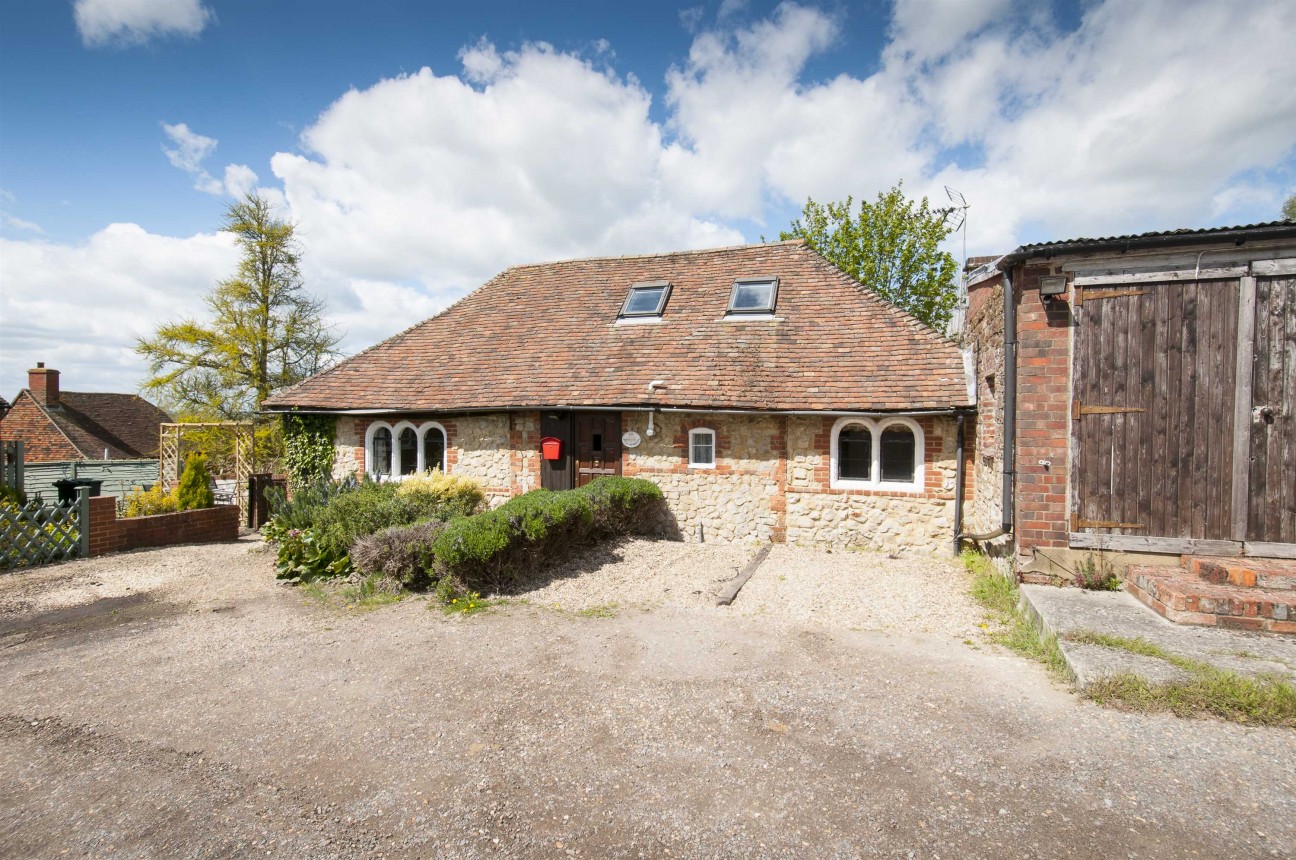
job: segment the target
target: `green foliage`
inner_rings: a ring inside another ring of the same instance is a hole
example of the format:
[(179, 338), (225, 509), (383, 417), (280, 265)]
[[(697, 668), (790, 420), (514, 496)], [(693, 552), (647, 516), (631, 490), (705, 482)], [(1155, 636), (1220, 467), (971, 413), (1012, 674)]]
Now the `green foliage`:
[(466, 516), (474, 514), (485, 506), (485, 496), (477, 482), (466, 477), (446, 475), (437, 468), (429, 471), (407, 476), (398, 485), (397, 493), (401, 496), (423, 497), (430, 503), (437, 505), (440, 518), (449, 519), (455, 516)]
[(294, 583), (309, 582), (322, 578), (345, 575), (351, 571), (350, 559), (346, 553), (338, 554), (325, 547), (315, 529), (290, 529), (279, 540), (276, 562), (276, 578)]
[[(371, 480), (315, 483), (293, 491), (291, 502), (280, 492), (270, 497), (273, 516), (262, 530), (263, 537), (278, 544), (278, 562), (282, 578), (297, 580), (349, 572), (352, 567), (351, 555), (359, 547), (358, 565), (364, 573), (384, 573), (412, 589), (425, 588), (430, 583), (431, 557), (420, 545), (429, 542), (442, 525), (428, 523), (475, 513), (485, 501), (479, 486), (471, 480), (431, 476), (424, 480), (379, 483)], [(406, 532), (397, 528), (421, 523), (426, 525)]]
[(178, 511), (213, 507), (215, 503), (214, 495), (211, 486), (211, 477), (208, 471), (206, 454), (194, 454), (189, 457), (175, 489)]
[(981, 554), (965, 551), (961, 557), (965, 565), (973, 575), (971, 595), (987, 612), (987, 624), (981, 625), (991, 641), (1044, 664), (1056, 678), (1066, 678), (1069, 673), (1064, 658), (1055, 638), (1041, 632), (1020, 608), (1020, 593), (1015, 579), (1001, 574)]
[(1139, 655), (1161, 659), (1189, 673), (1186, 679), (1155, 684), (1137, 675), (1126, 673), (1102, 678), (1085, 688), (1084, 694), (1099, 703), (1142, 712), (1169, 712), (1181, 717), (1211, 716), (1236, 722), (1296, 728), (1296, 687), (1280, 677), (1266, 676), (1251, 678), (1198, 661), (1173, 654), (1141, 637), (1132, 639), (1087, 631), (1075, 631), (1066, 635), (1068, 641), (1122, 650)]
[(447, 615), (472, 615), (486, 610), (500, 602), (482, 598), (478, 592), (473, 591), (453, 592), (442, 603), (443, 612)]
[(821, 204), (808, 198), (801, 218), (793, 222), (791, 230), (780, 233), (782, 240), (802, 238), (836, 266), (887, 301), (938, 331), (946, 330), (957, 301), (956, 277), (958, 265), (954, 258), (938, 246), (951, 232), (946, 220), (950, 210), (931, 209), (926, 196), (917, 204), (905, 197), (902, 182), (888, 191), (879, 193), (876, 203), (860, 202), (858, 214), (852, 213), (853, 198)]
[(28, 500), (25, 492), (21, 491), (17, 487), (6, 484), (0, 484), (0, 503), (8, 503), (12, 505), (20, 507), (27, 504)]
[(174, 489), (170, 492), (165, 492), (160, 484), (155, 484), (149, 489), (134, 488), (127, 496), (125, 500), (125, 518), (131, 518), (156, 515), (175, 512), (181, 510), (178, 497)]
[(1285, 220), (1296, 221), (1296, 194), (1292, 194), (1285, 202), (1282, 208), (1282, 215)]
[(272, 392), (293, 384), (323, 369), (334, 356), (340, 337), (325, 323), (325, 303), (306, 292), (300, 275), (300, 249), (291, 223), (275, 218), (269, 201), (251, 194), (230, 206), (221, 229), (232, 234), (243, 256), (234, 277), (220, 281), (205, 299), (211, 321), (183, 320), (162, 325), (150, 338), (137, 339), (136, 352), (149, 362), (151, 374), (144, 387), (185, 411), (199, 415), (235, 418), (251, 416)]
[(435, 541), (433, 548), (440, 574), (468, 587), (498, 591), (515, 585), (538, 561), (556, 559), (589, 539), (645, 531), (657, 522), (662, 501), (661, 490), (649, 480), (621, 478), (600, 478), (583, 488), (567, 491), (536, 490), (514, 498), (496, 510), (452, 521)]
[(335, 437), (336, 417), (331, 415), (288, 413), (283, 415), (282, 430), (283, 464), (293, 491), (327, 480), (331, 472), (335, 455)]
[(1091, 590), (1115, 591), (1120, 589), (1122, 583), (1114, 566), (1102, 551), (1096, 553), (1090, 552), (1078, 563), (1074, 572), (1076, 584), (1083, 589)]
[(354, 566), (360, 573), (384, 576), (411, 590), (424, 590), (432, 583), (431, 573), (435, 567), (434, 543), (445, 527), (445, 522), (433, 520), (406, 526), (391, 527), (356, 540), (352, 547), (351, 555)]

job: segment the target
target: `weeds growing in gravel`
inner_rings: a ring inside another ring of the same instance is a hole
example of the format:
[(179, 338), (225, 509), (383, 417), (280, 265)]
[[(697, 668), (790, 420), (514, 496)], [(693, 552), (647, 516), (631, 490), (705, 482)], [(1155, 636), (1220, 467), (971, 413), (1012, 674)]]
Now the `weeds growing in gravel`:
[(1122, 650), (1135, 654), (1161, 659), (1187, 672), (1189, 677), (1183, 680), (1155, 683), (1128, 672), (1103, 678), (1085, 688), (1084, 695), (1098, 703), (1141, 712), (1169, 712), (1181, 717), (1197, 717), (1208, 715), (1235, 722), (1273, 726), (1296, 727), (1296, 688), (1279, 676), (1248, 677), (1199, 661), (1173, 654), (1142, 638), (1132, 639), (1086, 631), (1075, 631), (1064, 636), (1069, 641)]
[(973, 576), (971, 595), (986, 611), (988, 623), (981, 625), (990, 641), (1044, 664), (1055, 677), (1061, 679), (1069, 676), (1065, 661), (1054, 637), (1041, 632), (1020, 608), (1020, 594), (1015, 580), (998, 572), (984, 555), (966, 550), (961, 556), (963, 564)]
[(617, 604), (613, 603), (611, 604), (599, 605), (576, 611), (574, 614), (580, 617), (591, 618), (608, 618), (617, 617)]

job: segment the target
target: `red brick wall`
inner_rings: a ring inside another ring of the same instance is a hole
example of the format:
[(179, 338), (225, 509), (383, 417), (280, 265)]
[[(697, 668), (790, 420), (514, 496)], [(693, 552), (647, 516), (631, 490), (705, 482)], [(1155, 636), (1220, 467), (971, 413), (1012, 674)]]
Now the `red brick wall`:
[(1019, 551), (1029, 551), (1035, 547), (1067, 547), (1069, 532), (1068, 492), (1071, 383), (1070, 345), (1074, 323), (1070, 301), (1043, 302), (1039, 295), (1039, 279), (1045, 275), (1061, 273), (1060, 267), (1044, 266), (1018, 267), (1013, 280), (1018, 297), (1017, 423), (1015, 524)]
[(116, 498), (107, 496), (90, 498), (90, 556), (147, 547), (191, 543), (205, 543), (237, 540), (240, 516), (238, 506), (224, 506), (137, 518), (118, 519), (116, 513)]
[(27, 391), (23, 391), (17, 397), (11, 409), (0, 421), (0, 441), (24, 441), (24, 461), (32, 463), (83, 459), (82, 455), (66, 438), (40, 409)]

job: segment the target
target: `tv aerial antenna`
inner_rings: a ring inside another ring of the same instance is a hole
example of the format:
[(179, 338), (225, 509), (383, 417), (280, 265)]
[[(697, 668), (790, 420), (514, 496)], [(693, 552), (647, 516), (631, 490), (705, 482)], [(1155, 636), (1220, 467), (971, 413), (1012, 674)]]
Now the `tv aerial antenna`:
[(968, 299), (967, 292), (967, 211), (971, 207), (962, 193), (948, 186), (943, 187), (952, 205), (947, 214), (947, 223), (952, 223), (951, 232), (962, 232), (962, 258), (960, 270), (958, 303), (954, 323), (955, 333), (962, 331)]

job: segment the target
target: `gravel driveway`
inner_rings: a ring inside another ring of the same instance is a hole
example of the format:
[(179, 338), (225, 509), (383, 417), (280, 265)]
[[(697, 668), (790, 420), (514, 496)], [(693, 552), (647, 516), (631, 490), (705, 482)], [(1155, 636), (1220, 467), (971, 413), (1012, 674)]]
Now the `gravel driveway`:
[[(958, 570), (945, 565), (777, 549), (731, 609), (716, 609), (705, 592), (745, 562), (749, 549), (632, 543), (615, 549), (609, 566), (552, 582), (519, 603), (485, 615), (447, 618), (418, 599), (366, 613), (334, 610), (272, 583), (270, 559), (252, 542), (144, 551), (0, 577), (0, 855), (7, 857), (574, 857), (1292, 857), (1296, 845), (1296, 732), (1101, 711), (1049, 682), (1039, 667), (987, 646), (963, 644), (972, 618)], [(588, 617), (569, 610), (619, 605), (613, 617)], [(906, 623), (925, 607), (929, 634)]]

